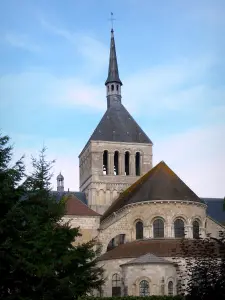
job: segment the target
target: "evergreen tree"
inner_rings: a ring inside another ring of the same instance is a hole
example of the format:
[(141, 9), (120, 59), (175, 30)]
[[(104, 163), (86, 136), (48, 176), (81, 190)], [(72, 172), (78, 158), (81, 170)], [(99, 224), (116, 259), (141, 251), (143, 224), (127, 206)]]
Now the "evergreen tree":
[[(13, 185), (14, 189), (11, 190), (12, 198), (18, 194), (16, 201), (17, 213), (13, 215), (13, 220), (8, 218), (3, 214), (3, 224), (12, 230), (7, 232), (12, 242), (8, 245), (7, 252), (9, 262), (4, 270), (6, 274), (0, 269), (1, 286), (4, 291), (4, 299), (56, 299), (73, 299), (86, 294), (93, 289), (99, 289), (103, 282), (102, 275), (104, 271), (96, 266), (95, 258), (97, 253), (94, 249), (95, 243), (94, 241), (74, 247), (72, 244), (79, 235), (78, 228), (71, 228), (68, 222), (61, 222), (65, 211), (65, 205), (64, 201), (57, 202), (52, 195), (50, 186), (52, 162), (47, 162), (45, 156), (45, 149), (42, 149), (38, 159), (32, 158), (33, 170), (32, 174), (27, 178), (20, 188), (21, 192), (26, 196), (21, 199), (21, 193), (18, 193), (15, 187), (21, 179), (24, 171), (22, 163), (18, 162), (16, 165), (19, 173), (17, 181), (15, 180)], [(5, 143), (0, 151), (8, 153), (8, 162), (10, 161), (11, 157), (8, 152), (13, 149), (4, 147)], [(6, 249), (2, 242), (0, 246), (1, 251)], [(5, 275), (6, 280), (2, 280), (2, 275)], [(6, 173), (9, 171), (6, 164)], [(2, 255), (0, 259), (4, 261)], [(16, 232), (16, 240), (14, 237)]]
[(7, 299), (9, 292), (13, 295), (16, 290), (17, 281), (14, 277), (18, 262), (13, 253), (20, 239), (20, 230), (22, 226), (22, 214), (20, 206), (20, 197), (24, 194), (24, 190), (19, 185), (20, 181), (24, 178), (24, 173), (25, 169), (22, 158), (12, 165), (12, 146), (9, 145), (9, 137), (0, 135), (0, 209), (0, 280), (0, 299)]

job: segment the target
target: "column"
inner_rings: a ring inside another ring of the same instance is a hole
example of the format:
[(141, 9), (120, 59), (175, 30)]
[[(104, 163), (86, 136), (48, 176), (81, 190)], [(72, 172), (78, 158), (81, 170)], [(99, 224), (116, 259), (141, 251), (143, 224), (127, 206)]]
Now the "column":
[(131, 176), (135, 176), (136, 175), (135, 164), (135, 155), (134, 154), (130, 154), (130, 160), (129, 164), (130, 162), (129, 166), (130, 170), (130, 174)]
[(122, 172), (122, 166), (123, 162), (122, 158), (123, 154), (119, 152), (119, 175), (124, 175)]
[(121, 154), (120, 152), (121, 162), (121, 175), (125, 175), (125, 154), (123, 151)]
[(108, 172), (109, 175), (114, 175), (114, 153), (108, 153), (108, 169), (109, 167)]
[(168, 237), (175, 237), (174, 232), (174, 227), (172, 223), (169, 223), (168, 226), (167, 231)]
[(185, 238), (193, 238), (192, 227), (191, 225), (186, 225), (185, 228)]
[(150, 238), (151, 237), (150, 232), (150, 226), (144, 226), (144, 238)]
[(199, 227), (199, 234), (201, 238), (205, 238), (206, 236), (206, 228), (204, 227)]
[(144, 175), (143, 174), (143, 156), (140, 152), (140, 176)]

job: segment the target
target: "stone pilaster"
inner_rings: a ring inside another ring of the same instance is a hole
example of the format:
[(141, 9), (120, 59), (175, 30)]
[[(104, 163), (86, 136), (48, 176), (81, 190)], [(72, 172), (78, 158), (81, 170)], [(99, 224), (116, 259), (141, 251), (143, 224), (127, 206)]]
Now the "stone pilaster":
[(110, 153), (112, 152), (108, 153), (108, 175), (114, 175), (114, 153)]
[(121, 175), (125, 175), (125, 155), (122, 151), (120, 155), (121, 157)]
[(119, 153), (119, 175), (123, 175), (122, 170), (122, 166), (123, 162), (122, 157), (123, 156), (122, 153)]
[(144, 155), (140, 154), (140, 174), (142, 177), (143, 173), (143, 156)]
[(130, 154), (130, 174), (131, 176), (135, 176), (136, 175), (135, 164), (135, 155), (134, 154)]

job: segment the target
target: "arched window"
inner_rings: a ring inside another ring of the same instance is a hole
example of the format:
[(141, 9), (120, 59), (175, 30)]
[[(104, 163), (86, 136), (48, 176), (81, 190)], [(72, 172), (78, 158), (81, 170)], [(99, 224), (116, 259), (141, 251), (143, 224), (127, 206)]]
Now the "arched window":
[(121, 294), (121, 284), (120, 275), (116, 273), (114, 275), (113, 273), (112, 280), (112, 296), (120, 296)]
[(164, 236), (164, 224), (163, 220), (158, 218), (159, 219), (156, 219), (153, 223), (153, 232), (154, 238), (163, 238)]
[(125, 234), (120, 234), (111, 239), (109, 243), (108, 244), (106, 252), (110, 251), (111, 250), (121, 244), (124, 244), (125, 242)]
[(108, 152), (106, 149), (103, 153), (103, 175), (107, 175), (108, 173)]
[(144, 280), (142, 280), (139, 284), (139, 296), (149, 296), (150, 292), (149, 291), (149, 285), (148, 281)]
[(170, 281), (168, 283), (168, 294), (169, 296), (173, 296), (173, 283), (174, 282)]
[(119, 152), (117, 151), (115, 151), (114, 156), (114, 175), (119, 175)]
[(140, 221), (139, 220), (136, 224), (136, 239), (143, 239), (143, 223)]
[(138, 151), (135, 156), (135, 162), (136, 176), (140, 176), (140, 154)]
[(185, 236), (184, 229), (184, 223), (182, 219), (176, 219), (174, 223), (174, 230), (175, 238), (183, 238)]
[(130, 154), (127, 150), (125, 153), (125, 175), (129, 175), (130, 173), (130, 165), (129, 167), (130, 163)]
[(114, 85), (111, 85), (111, 91), (114, 91)]
[(199, 224), (199, 223), (196, 219), (193, 223), (193, 237), (194, 239), (198, 239), (200, 237)]
[(119, 88), (119, 85), (116, 85), (116, 89), (118, 92)]

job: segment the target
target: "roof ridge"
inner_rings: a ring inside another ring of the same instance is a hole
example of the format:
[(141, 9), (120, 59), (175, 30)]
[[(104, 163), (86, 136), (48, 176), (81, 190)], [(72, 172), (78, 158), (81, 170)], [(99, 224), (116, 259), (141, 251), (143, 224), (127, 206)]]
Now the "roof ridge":
[(135, 182), (129, 187), (120, 194), (120, 195), (112, 204), (105, 212), (102, 216), (101, 220), (103, 220), (108, 216), (107, 213), (112, 208), (126, 196), (127, 192), (129, 193), (128, 195), (134, 192), (134, 193), (140, 188), (140, 184), (142, 184), (148, 179), (150, 174), (154, 173), (156, 171), (159, 164), (158, 164), (151, 169), (145, 174)]
[[(111, 205), (105, 212), (101, 218), (101, 222), (102, 221), (109, 216), (114, 212), (117, 211), (128, 204), (135, 203), (139, 203), (148, 201), (153, 200), (185, 200), (195, 202), (204, 203), (192, 190), (164, 161), (161, 161), (124, 191)], [(142, 195), (140, 197), (139, 191)], [(150, 184), (146, 185), (146, 182)]]

